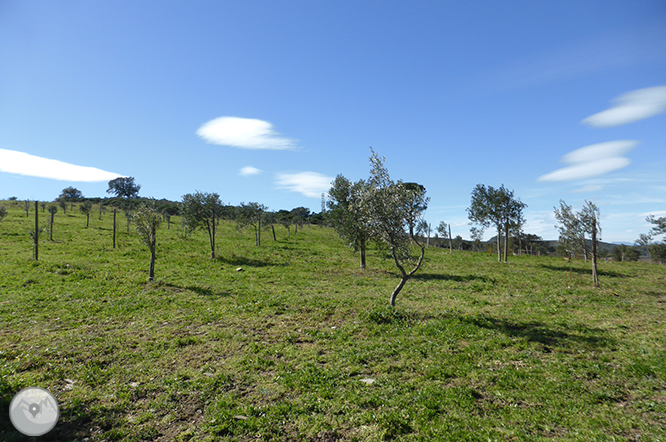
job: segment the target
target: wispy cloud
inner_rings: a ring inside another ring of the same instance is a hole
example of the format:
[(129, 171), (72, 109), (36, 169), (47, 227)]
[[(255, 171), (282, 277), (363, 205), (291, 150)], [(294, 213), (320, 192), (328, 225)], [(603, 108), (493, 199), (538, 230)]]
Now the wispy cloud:
[(286, 173), (278, 174), (276, 182), (279, 188), (287, 189), (296, 192), (298, 192), (308, 197), (317, 198), (321, 197), (321, 193), (327, 193), (334, 178), (315, 172), (301, 172), (292, 174)]
[(291, 139), (285, 138), (275, 132), (271, 123), (261, 120), (236, 117), (219, 117), (204, 124), (197, 130), (196, 134), (207, 142), (213, 144), (223, 145), (252, 150), (287, 150), (296, 148), (296, 141)]
[(666, 111), (666, 85), (636, 90), (626, 93), (614, 99), (615, 105), (611, 108), (593, 115), (582, 120), (582, 123), (597, 127), (610, 127), (622, 125), (648, 118), (657, 115)]
[(487, 87), (498, 90), (522, 88), (583, 77), (605, 72), (662, 61), (666, 48), (666, 41), (663, 37), (665, 27), (662, 22), (656, 22), (637, 28), (612, 29), (584, 40), (579, 40), (552, 50), (541, 50), (531, 58), (520, 60), (511, 60), (506, 68), (491, 73), (486, 81)]
[(22, 152), (4, 149), (0, 149), (0, 172), (5, 172), (14, 174), (66, 181), (85, 182), (99, 182), (108, 181), (123, 176), (116, 173), (106, 171), (92, 167), (80, 166), (67, 163), (57, 160), (40, 157)]
[(239, 170), (239, 175), (244, 176), (248, 176), (257, 175), (262, 173), (262, 170), (259, 169), (252, 166), (245, 166)]
[(587, 185), (582, 187), (581, 187), (572, 191), (574, 193), (590, 193), (599, 191), (603, 189), (605, 187), (602, 185)]
[(560, 161), (571, 164), (568, 166), (554, 171), (538, 178), (538, 181), (569, 181), (580, 180), (603, 175), (610, 172), (624, 168), (630, 164), (631, 160), (622, 156), (636, 147), (639, 143), (634, 140), (620, 140), (596, 144), (584, 147), (571, 152), (562, 157)]

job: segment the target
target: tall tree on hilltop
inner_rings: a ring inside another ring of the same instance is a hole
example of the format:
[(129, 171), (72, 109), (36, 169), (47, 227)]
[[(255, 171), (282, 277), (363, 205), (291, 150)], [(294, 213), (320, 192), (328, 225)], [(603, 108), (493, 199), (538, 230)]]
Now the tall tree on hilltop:
[(514, 230), (524, 223), (523, 210), (527, 205), (514, 197), (514, 192), (507, 189), (503, 185), (498, 189), (480, 184), (473, 188), (471, 204), (467, 210), (470, 221), (484, 227), (495, 226), (497, 233), (497, 240), (498, 262), (502, 262), (500, 239), (504, 235), (504, 262), (507, 263), (508, 245), (509, 234)]
[(113, 194), (117, 197), (128, 199), (137, 197), (141, 186), (135, 183), (135, 177), (120, 177), (115, 179), (108, 182), (108, 188), (106, 192)]
[(211, 259), (215, 259), (215, 247), (216, 227), (222, 214), (222, 204), (217, 193), (210, 193), (197, 191), (193, 194), (184, 195), (181, 207), (181, 214), (184, 225), (186, 229), (191, 231), (200, 228), (205, 229), (208, 233), (211, 250)]
[(342, 175), (338, 175), (332, 183), (332, 187), (329, 190), (328, 210), (327, 214), (329, 223), (333, 226), (340, 237), (349, 242), (354, 251), (360, 251), (360, 269), (366, 269), (366, 249), (371, 233), (369, 223), (363, 205), (364, 198), (369, 189), (365, 181), (361, 180), (353, 183)]
[[(401, 274), (401, 280), (392, 293), (390, 299), (390, 305), (395, 306), (396, 298), (406, 283), (418, 270), (422, 264), (425, 252), (425, 245), (421, 244), (414, 232), (421, 221), (430, 199), (425, 196), (425, 188), (419, 185), (407, 184), (400, 181), (395, 182), (390, 178), (389, 173), (384, 164), (385, 158), (380, 156), (371, 149), (371, 176), (368, 182), (369, 190), (365, 195), (363, 206), (370, 226), (373, 239), (388, 246), (396, 266)], [(419, 257), (411, 256), (410, 248), (413, 243), (420, 249)], [(405, 268), (406, 263), (412, 263), (413, 267), (409, 272)]]
[(80, 201), (84, 197), (81, 191), (71, 186), (62, 190), (62, 191), (59, 197), (69, 202), (75, 202)]
[(154, 274), (156, 255), (156, 232), (160, 225), (162, 217), (155, 207), (149, 207), (145, 205), (141, 205), (134, 213), (133, 218), (137, 231), (144, 245), (148, 247), (151, 254), (149, 272), (149, 281), (154, 281)]

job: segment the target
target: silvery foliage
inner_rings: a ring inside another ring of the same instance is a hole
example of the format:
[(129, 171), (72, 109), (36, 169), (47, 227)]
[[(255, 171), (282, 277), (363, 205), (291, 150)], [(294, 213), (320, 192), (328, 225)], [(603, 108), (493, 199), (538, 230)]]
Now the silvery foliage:
[(327, 203), (328, 215), (330, 221), (336, 232), (350, 244), (354, 251), (358, 251), (364, 241), (368, 241), (371, 232), (369, 226), (368, 211), (364, 209), (365, 199), (369, 192), (368, 185), (363, 179), (353, 183), (342, 175), (340, 173), (333, 182), (329, 192), (329, 199)]
[(601, 241), (601, 228), (599, 222), (600, 212), (597, 206), (590, 202), (585, 200), (585, 204), (582, 209), (578, 214), (578, 215), (583, 233), (592, 236), (596, 229), (596, 239)]
[(151, 252), (155, 252), (156, 246), (156, 233), (162, 221), (162, 217), (155, 208), (142, 205), (132, 214), (132, 219), (143, 244), (149, 248)]
[(222, 203), (217, 193), (200, 192), (198, 191), (193, 194), (188, 194), (183, 197), (183, 201), (181, 207), (181, 215), (183, 224), (188, 231), (192, 231), (198, 228), (205, 228), (210, 233), (214, 223), (216, 224), (221, 216), (222, 210)]
[(661, 217), (657, 218), (653, 215), (651, 215), (646, 218), (646, 221), (656, 226), (652, 228), (649, 233), (650, 237), (658, 236), (659, 235), (666, 234), (666, 217)]
[(585, 243), (585, 227), (571, 206), (566, 204), (563, 200), (560, 200), (560, 208), (555, 208), (554, 215), (558, 223), (557, 227), (560, 234), (559, 241), (570, 256), (584, 251)]
[(391, 251), (396, 261), (409, 260), (414, 262), (417, 258), (411, 257), (410, 250), (411, 239), (415, 241), (419, 247), (423, 247), (417, 242), (414, 231), (422, 220), (429, 200), (425, 195), (425, 189), (421, 186), (412, 183), (394, 182), (391, 178), (384, 164), (385, 159), (373, 151), (370, 158), (371, 164), (371, 174), (366, 192), (363, 198), (363, 218), (367, 220), (369, 229), (373, 238), (378, 242), (386, 244)]

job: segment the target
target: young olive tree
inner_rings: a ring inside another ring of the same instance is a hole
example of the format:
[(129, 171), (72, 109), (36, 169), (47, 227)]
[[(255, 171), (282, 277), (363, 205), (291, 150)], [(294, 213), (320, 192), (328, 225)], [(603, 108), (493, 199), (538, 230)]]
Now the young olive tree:
[(215, 259), (215, 247), (216, 227), (222, 214), (222, 204), (217, 193), (210, 193), (197, 191), (193, 194), (184, 195), (181, 207), (181, 215), (185, 228), (190, 231), (200, 228), (205, 229), (208, 233), (211, 250), (211, 259)]
[(156, 254), (156, 232), (160, 225), (162, 216), (155, 208), (142, 205), (134, 212), (133, 217), (134, 224), (143, 244), (149, 248), (151, 255), (149, 273), (149, 281), (154, 281), (154, 274)]
[(56, 200), (58, 204), (63, 211), (63, 215), (64, 213), (66, 216), (67, 204), (67, 200), (66, 200), (62, 198), (57, 198)]
[(591, 244), (592, 266), (592, 274), (595, 287), (599, 286), (598, 272), (597, 268), (598, 246), (600, 239), (601, 230), (599, 222), (599, 209), (593, 203), (586, 201), (581, 211), (577, 213), (573, 211), (572, 207), (568, 205), (563, 201), (560, 201), (560, 209), (555, 208), (555, 217), (558, 222), (557, 226), (560, 232), (560, 242), (568, 253), (574, 253), (585, 246), (586, 236), (589, 236)]
[(367, 183), (362, 180), (353, 183), (342, 175), (338, 175), (333, 182), (329, 191), (328, 210), (327, 214), (329, 222), (341, 238), (348, 242), (355, 252), (360, 250), (360, 269), (366, 269), (366, 249), (371, 233), (370, 226), (363, 206), (364, 202), (363, 198), (369, 191)]
[(498, 262), (502, 262), (500, 239), (504, 235), (504, 263), (507, 262), (509, 234), (517, 229), (520, 225), (524, 224), (523, 210), (528, 206), (514, 197), (514, 192), (507, 189), (503, 185), (498, 189), (480, 184), (473, 188), (471, 204), (467, 210), (470, 221), (483, 227), (495, 226), (497, 233), (497, 244)]
[(583, 253), (586, 255), (585, 233), (579, 216), (575, 212), (572, 207), (568, 205), (562, 200), (560, 200), (560, 208), (554, 208), (554, 215), (557, 221), (557, 227), (559, 231), (559, 243), (563, 250), (573, 259), (579, 253)]
[(449, 251), (452, 252), (451, 226), (442, 220), (436, 229), (438, 233), (444, 239), (448, 239), (449, 247)]
[[(401, 274), (401, 280), (390, 296), (390, 305), (395, 306), (396, 298), (406, 283), (419, 269), (423, 261), (425, 250), (425, 245), (419, 243), (415, 230), (423, 218), (429, 199), (425, 194), (425, 187), (414, 183), (393, 182), (384, 164), (385, 159), (371, 149), (371, 176), (368, 182), (368, 189), (363, 198), (364, 216), (369, 222), (372, 238), (388, 247), (395, 264)], [(410, 248), (413, 242), (420, 250), (418, 257), (412, 256)], [(408, 272), (405, 267), (409, 262), (414, 266)]]
[(92, 206), (92, 202), (88, 201), (84, 201), (79, 207), (79, 209), (85, 216), (86, 214), (86, 228), (90, 227), (89, 226), (89, 220), (93, 205)]
[(595, 287), (599, 287), (598, 271), (597, 270), (598, 243), (600, 239), (601, 229), (599, 223), (600, 212), (596, 205), (589, 201), (585, 201), (585, 204), (579, 214), (580, 221), (584, 233), (589, 236), (591, 241), (592, 269), (593, 282)]
[(262, 225), (265, 221), (267, 207), (256, 202), (251, 202), (247, 204), (241, 201), (241, 204), (237, 207), (235, 217), (237, 223), (240, 229), (250, 224), (254, 228), (255, 238), (255, 244), (260, 247), (261, 243), (261, 233)]

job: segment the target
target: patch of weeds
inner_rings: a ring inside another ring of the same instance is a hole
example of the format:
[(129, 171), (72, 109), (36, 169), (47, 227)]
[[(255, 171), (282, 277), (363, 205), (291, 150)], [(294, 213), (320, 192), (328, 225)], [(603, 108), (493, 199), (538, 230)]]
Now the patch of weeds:
[(383, 431), (382, 440), (392, 440), (404, 435), (411, 433), (413, 429), (410, 423), (410, 417), (404, 412), (395, 412), (394, 411), (381, 415), (379, 419), (379, 423), (380, 427)]
[(386, 324), (408, 325), (415, 321), (414, 315), (391, 307), (385, 307), (367, 311), (361, 315), (363, 319), (369, 322), (381, 325)]

